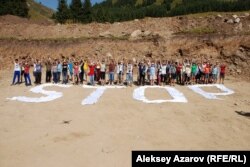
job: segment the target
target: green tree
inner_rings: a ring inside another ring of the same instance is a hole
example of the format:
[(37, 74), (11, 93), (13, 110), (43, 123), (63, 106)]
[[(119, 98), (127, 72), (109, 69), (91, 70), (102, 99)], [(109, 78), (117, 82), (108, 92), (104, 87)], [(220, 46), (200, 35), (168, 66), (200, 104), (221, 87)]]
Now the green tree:
[(82, 5), (83, 7), (81, 0), (72, 0), (72, 1), (70, 5), (70, 10), (71, 18), (73, 21), (74, 22), (80, 22), (81, 20), (81, 18), (83, 14), (82, 9)]
[(0, 0), (0, 15), (4, 15), (9, 14), (18, 16), (23, 17), (28, 17), (28, 15), (29, 9), (27, 5), (27, 1), (25, 0)]
[(82, 22), (87, 23), (91, 22), (93, 20), (92, 17), (92, 6), (90, 0), (86, 0), (83, 2), (82, 13), (83, 13), (81, 19)]
[(60, 23), (63, 24), (69, 19), (69, 10), (66, 0), (58, 0), (58, 6), (57, 11), (55, 15), (56, 20)]

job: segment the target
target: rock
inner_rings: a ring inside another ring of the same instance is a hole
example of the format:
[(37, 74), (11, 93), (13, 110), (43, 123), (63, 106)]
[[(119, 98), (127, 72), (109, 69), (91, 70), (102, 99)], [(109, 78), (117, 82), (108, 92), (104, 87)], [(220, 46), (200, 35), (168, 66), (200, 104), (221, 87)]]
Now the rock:
[(230, 19), (226, 21), (227, 23), (232, 24), (234, 23), (233, 19)]
[(144, 34), (141, 36), (145, 37), (149, 36), (153, 33), (150, 31), (146, 31), (142, 33)]
[(106, 52), (106, 57), (112, 58), (113, 57), (111, 53), (109, 51), (107, 54)]
[(231, 16), (235, 19), (239, 17), (236, 15)]
[(234, 21), (234, 23), (239, 23), (240, 22), (240, 18), (236, 18)]
[(132, 32), (130, 36), (132, 40), (140, 38), (142, 34), (142, 31), (140, 30), (134, 30), (136, 31)]
[(99, 34), (99, 37), (112, 37), (112, 34), (108, 31), (104, 32), (103, 32)]
[(221, 18), (223, 17), (219, 14), (218, 13), (217, 17)]
[(247, 18), (250, 14), (249, 13), (247, 13), (244, 14)]
[(242, 72), (241, 69), (237, 69), (236, 73), (237, 72), (239, 74), (243, 73)]
[(136, 19), (133, 21), (137, 22), (140, 20)]

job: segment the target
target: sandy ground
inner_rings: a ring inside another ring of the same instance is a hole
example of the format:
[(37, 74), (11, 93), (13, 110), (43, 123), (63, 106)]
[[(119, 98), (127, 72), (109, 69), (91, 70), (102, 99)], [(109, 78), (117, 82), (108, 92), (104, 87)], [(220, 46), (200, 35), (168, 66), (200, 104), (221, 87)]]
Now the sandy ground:
[[(250, 118), (238, 114), (234, 111), (241, 111), (250, 112), (250, 83), (246, 81), (239, 82), (234, 79), (226, 80), (225, 85), (229, 88), (234, 90), (235, 94), (223, 97), (224, 100), (208, 100), (193, 92), (186, 87), (180, 86), (175, 86), (188, 98), (188, 103), (177, 103), (147, 104), (134, 100), (132, 96), (134, 88), (107, 90), (96, 105), (81, 106), (81, 101), (90, 94), (92, 90), (76, 86), (69, 88), (45, 88), (49, 90), (55, 90), (63, 92), (64, 96), (61, 98), (51, 102), (34, 104), (6, 100), (7, 97), (19, 96), (21, 95), (39, 97), (28, 91), (30, 87), (28, 88), (23, 85), (17, 86), (10, 86), (11, 76), (11, 72), (6, 72), (5, 76), (1, 71), (0, 83), (0, 167), (58, 167), (67, 167), (71, 166), (78, 167), (98, 167), (102, 166), (113, 167), (124, 167), (131, 166), (131, 150), (250, 150)], [(158, 90), (150, 89), (144, 94), (150, 99), (170, 98), (169, 94), (164, 94)], [(70, 124), (64, 124), (63, 121), (70, 121)]]

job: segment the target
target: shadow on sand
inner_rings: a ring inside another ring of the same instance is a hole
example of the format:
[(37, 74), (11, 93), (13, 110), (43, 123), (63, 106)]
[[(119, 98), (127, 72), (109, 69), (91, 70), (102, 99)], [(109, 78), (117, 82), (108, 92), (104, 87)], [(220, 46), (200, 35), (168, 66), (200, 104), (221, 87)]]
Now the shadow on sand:
[(236, 113), (242, 116), (244, 116), (250, 118), (250, 112), (239, 111), (235, 111)]

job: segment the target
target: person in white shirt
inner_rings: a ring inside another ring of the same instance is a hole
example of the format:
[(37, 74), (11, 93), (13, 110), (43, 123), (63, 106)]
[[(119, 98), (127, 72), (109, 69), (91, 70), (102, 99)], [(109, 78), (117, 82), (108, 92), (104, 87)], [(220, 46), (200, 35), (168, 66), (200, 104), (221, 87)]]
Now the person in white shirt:
[(105, 79), (106, 71), (106, 64), (104, 58), (100, 64), (100, 77), (101, 85), (105, 85), (106, 81)]
[(163, 61), (162, 65), (161, 66), (161, 84), (162, 86), (166, 84), (167, 80), (166, 82), (167, 78), (167, 66), (166, 61)]
[(127, 86), (132, 86), (133, 80), (133, 65), (131, 60), (130, 59), (127, 65)]
[[(15, 59), (14, 64), (14, 74), (13, 78), (12, 85), (14, 85), (18, 83), (20, 83), (21, 68), (20, 64), (18, 60), (19, 59)], [(16, 83), (16, 76), (18, 79)]]
[(122, 61), (119, 61), (117, 65), (117, 73), (118, 79), (117, 84), (123, 84), (123, 78), (124, 70), (124, 66)]

